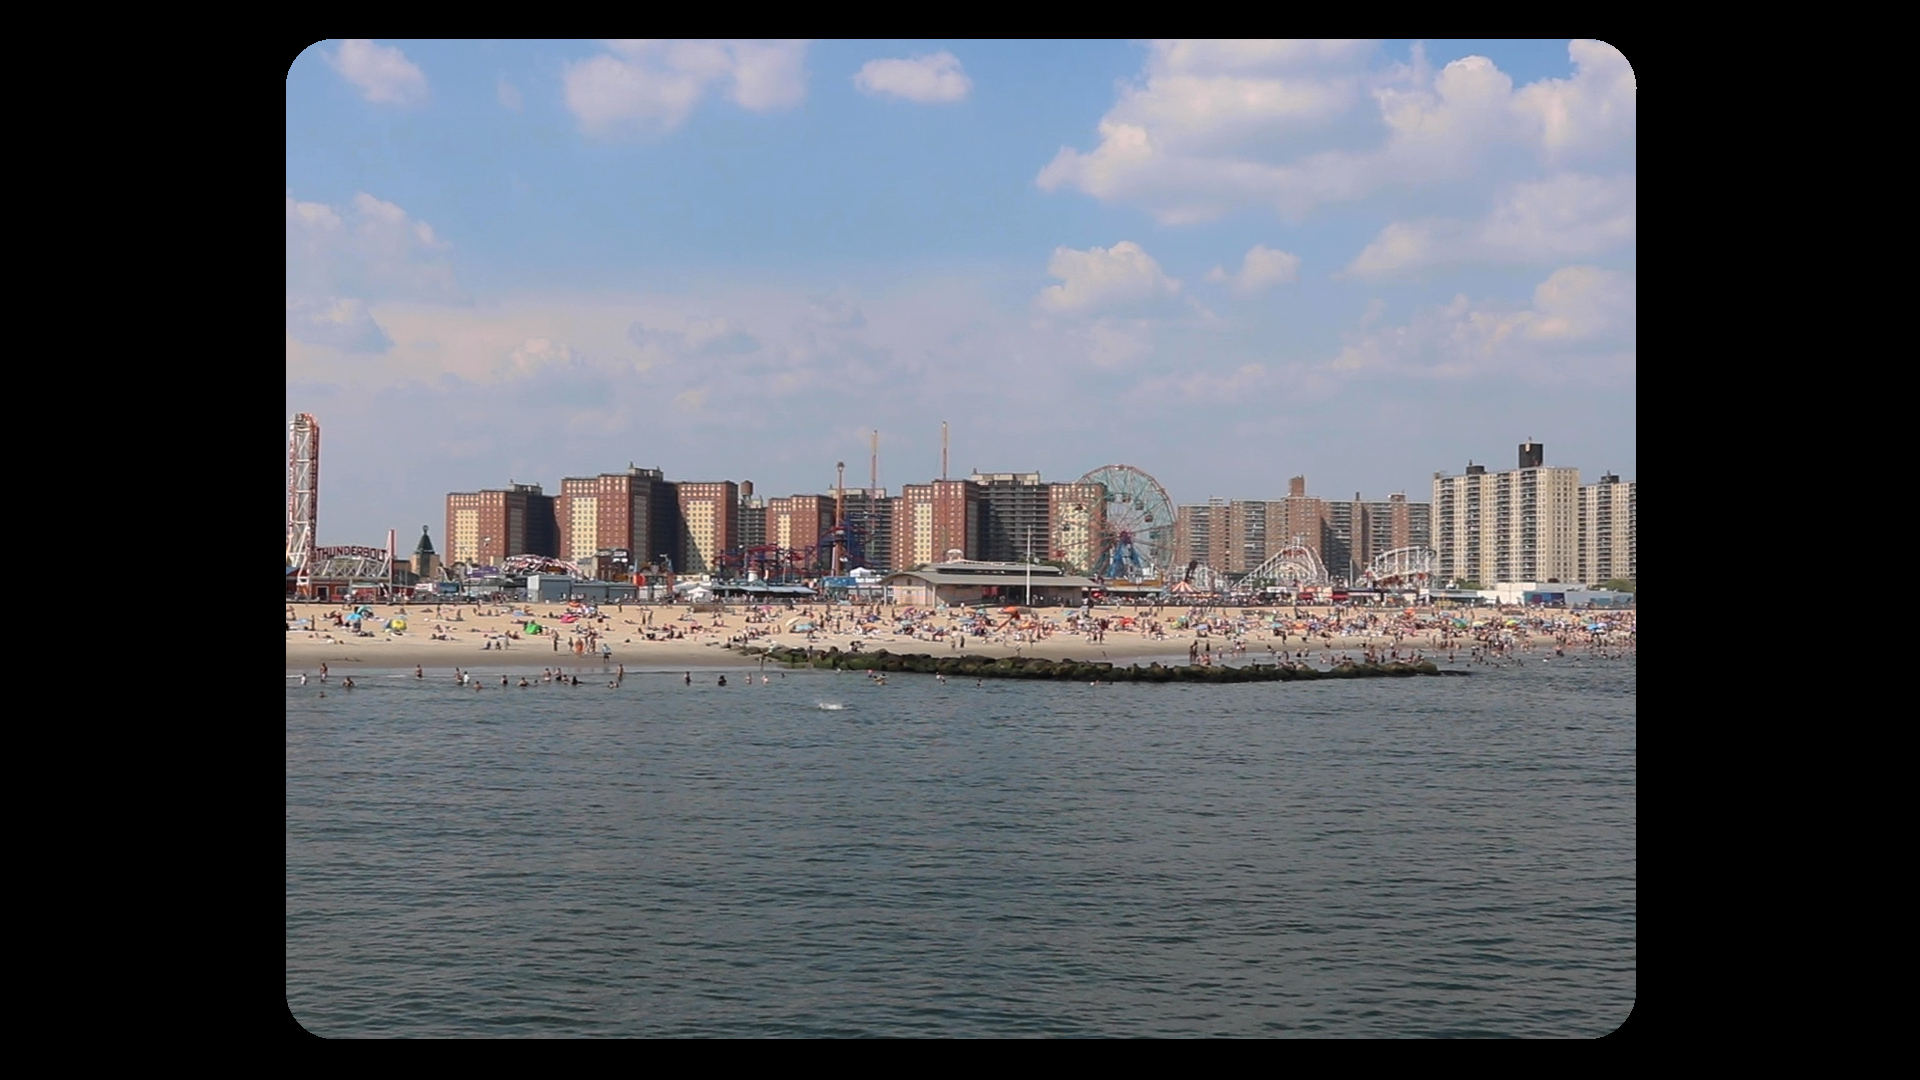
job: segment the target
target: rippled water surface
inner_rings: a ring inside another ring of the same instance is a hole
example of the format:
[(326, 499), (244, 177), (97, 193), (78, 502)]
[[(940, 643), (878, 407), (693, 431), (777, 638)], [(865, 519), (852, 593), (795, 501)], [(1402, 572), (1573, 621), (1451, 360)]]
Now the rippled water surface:
[(769, 672), (771, 684), (714, 686), (716, 673), (628, 674), (620, 689), (584, 675), (581, 686), (461, 690), (449, 674), (356, 673), (357, 689), (289, 683), (286, 714), (286, 997), (307, 1030), (327, 1036), (1314, 1035), (1602, 1035), (1624, 1022), (1636, 996), (1636, 679), (1633, 661), (1534, 662), (1469, 677), (1211, 686), (965, 682), (901, 675), (878, 687), (859, 674)]

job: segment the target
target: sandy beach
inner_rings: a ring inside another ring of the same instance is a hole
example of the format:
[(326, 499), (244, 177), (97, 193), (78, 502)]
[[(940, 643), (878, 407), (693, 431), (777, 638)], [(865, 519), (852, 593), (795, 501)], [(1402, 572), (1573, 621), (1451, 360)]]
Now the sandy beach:
[(1270, 662), (1275, 651), (1352, 653), (1372, 649), (1433, 655), (1487, 641), (1522, 649), (1563, 636), (1593, 640), (1583, 629), (1595, 619), (1605, 620), (1609, 645), (1630, 648), (1636, 612), (1505, 611), (1374, 608), (1337, 613), (1327, 608), (1094, 607), (1083, 621), (1079, 609), (1049, 608), (976, 614), (970, 609), (921, 610), (820, 604), (763, 609), (742, 605), (616, 605), (588, 611), (553, 602), (524, 605), (372, 605), (357, 627), (346, 621), (357, 609), (339, 604), (287, 604), (286, 671), (413, 669), (439, 671), (608, 670), (620, 665), (630, 672), (759, 666), (758, 650), (770, 646), (950, 655), (1015, 656), (1123, 663), (1186, 662), (1192, 649), (1218, 663)]

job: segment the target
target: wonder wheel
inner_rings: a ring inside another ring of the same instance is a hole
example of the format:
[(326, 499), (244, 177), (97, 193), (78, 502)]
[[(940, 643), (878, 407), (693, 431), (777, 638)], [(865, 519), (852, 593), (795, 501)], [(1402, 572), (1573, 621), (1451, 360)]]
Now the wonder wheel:
[(1093, 572), (1111, 581), (1126, 580), (1135, 582), (1164, 579), (1172, 560), (1175, 510), (1165, 490), (1154, 478), (1138, 468), (1123, 464), (1103, 466), (1086, 474), (1079, 482), (1101, 485), (1105, 492), (1098, 556)]

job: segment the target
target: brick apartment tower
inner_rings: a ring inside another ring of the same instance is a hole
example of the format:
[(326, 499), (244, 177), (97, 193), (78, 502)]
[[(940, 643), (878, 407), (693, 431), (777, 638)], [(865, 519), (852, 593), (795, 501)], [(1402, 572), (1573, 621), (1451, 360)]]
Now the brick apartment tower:
[(962, 558), (978, 559), (980, 550), (981, 491), (978, 486), (966, 480), (943, 480), (903, 486), (894, 517), (894, 567), (899, 570), (946, 560), (950, 551), (960, 551)]
[(563, 479), (556, 507), (561, 556), (573, 561), (593, 560), (602, 552), (627, 552), (632, 567), (653, 564), (663, 555), (671, 559), (677, 571), (685, 563), (677, 486), (665, 480), (662, 470), (630, 467), (627, 471), (590, 477)]
[(687, 573), (715, 573), (721, 566), (721, 554), (735, 550), (740, 546), (738, 520), (740, 497), (738, 485), (731, 481), (703, 482), (680, 481), (677, 485), (678, 506), (683, 527), (681, 546), (684, 552), (685, 565), (678, 568)]
[(498, 566), (507, 557), (524, 554), (554, 556), (558, 550), (555, 528), (555, 498), (544, 494), (539, 484), (512, 484), (507, 488), (448, 494), (446, 505), (447, 561), (470, 566)]

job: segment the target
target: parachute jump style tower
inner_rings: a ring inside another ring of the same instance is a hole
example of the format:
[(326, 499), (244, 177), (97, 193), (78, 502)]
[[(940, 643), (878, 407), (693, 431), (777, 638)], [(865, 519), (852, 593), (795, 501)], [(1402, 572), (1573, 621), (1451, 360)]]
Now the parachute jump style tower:
[(319, 424), (313, 415), (302, 413), (293, 417), (288, 427), (287, 452), (287, 471), (286, 564), (294, 577), (298, 595), (309, 596), (313, 587), (311, 574), (316, 542), (319, 453)]

